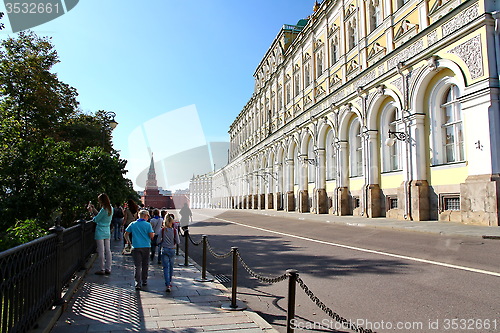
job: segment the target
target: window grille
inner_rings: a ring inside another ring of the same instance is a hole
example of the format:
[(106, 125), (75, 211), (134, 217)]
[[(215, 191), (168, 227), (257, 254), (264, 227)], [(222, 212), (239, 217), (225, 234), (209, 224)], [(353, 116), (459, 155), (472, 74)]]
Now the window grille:
[(389, 205), (390, 209), (397, 209), (398, 207), (398, 199), (396, 198), (389, 198)]
[(458, 196), (444, 196), (443, 199), (443, 210), (459, 211), (460, 209), (460, 197)]

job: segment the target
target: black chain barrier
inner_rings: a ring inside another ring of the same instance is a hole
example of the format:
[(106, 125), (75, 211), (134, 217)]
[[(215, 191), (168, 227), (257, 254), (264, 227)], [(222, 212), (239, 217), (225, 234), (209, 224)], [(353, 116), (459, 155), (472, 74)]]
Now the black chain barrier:
[[(215, 258), (220, 259), (228, 258), (229, 256), (233, 255), (233, 275), (232, 298), (231, 305), (226, 308), (231, 310), (244, 309), (238, 307), (236, 303), (236, 273), (237, 265), (236, 256), (248, 273), (253, 277), (263, 282), (272, 284), (280, 282), (290, 278), (289, 295), (289, 300), (287, 320), (287, 332), (294, 332), (291, 322), (295, 315), (294, 311), (295, 301), (295, 281), (303, 289), (305, 293), (311, 300), (314, 303), (331, 318), (340, 323), (346, 328), (359, 333), (376, 333), (373, 331), (359, 326), (349, 320), (344, 318), (325, 305), (309, 288), (299, 276), (296, 270), (287, 270), (284, 274), (274, 277), (264, 276), (257, 273), (248, 266), (241, 256), (237, 247), (233, 247), (230, 251), (224, 254), (219, 254), (215, 252), (210, 244), (206, 235), (204, 235), (201, 241), (196, 243), (192, 240), (188, 231), (187, 236), (194, 245), (199, 245), (205, 241), (204, 245)], [(205, 280), (204, 274), (201, 280)]]
[(188, 237), (191, 243), (195, 246), (200, 246), (198, 245), (202, 244), (203, 240), (202, 238), (199, 242), (194, 242), (190, 234), (188, 232)]
[(238, 258), (242, 265), (249, 274), (253, 277), (263, 282), (272, 284), (275, 283), (280, 282), (286, 279), (287, 279), (287, 273), (285, 273), (279, 276), (273, 277), (266, 277), (262, 275), (260, 275), (254, 271), (246, 264), (238, 250), (237, 254)]
[(215, 258), (220, 259), (228, 258), (232, 253), (232, 251), (230, 251), (224, 254), (217, 254), (213, 249), (208, 240), (207, 238), (207, 247), (209, 251)]
[(365, 329), (356, 325), (351, 321), (342, 317), (324, 304), (307, 286), (301, 278), (297, 276), (297, 281), (299, 285), (310, 299), (314, 303), (329, 316), (336, 321), (340, 323), (345, 327), (359, 333), (376, 333), (369, 329)]

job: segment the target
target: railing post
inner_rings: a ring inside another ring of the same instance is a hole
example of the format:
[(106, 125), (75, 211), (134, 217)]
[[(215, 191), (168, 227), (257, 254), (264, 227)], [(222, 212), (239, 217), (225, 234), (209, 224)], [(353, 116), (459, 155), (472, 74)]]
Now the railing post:
[(228, 307), (226, 304), (222, 306), (222, 308), (235, 311), (236, 310), (242, 310), (246, 309), (246, 305), (241, 305), (241, 303), (238, 304), (236, 297), (237, 292), (237, 288), (238, 256), (238, 247), (233, 247), (231, 248), (232, 256), (232, 291), (231, 302)]
[(85, 244), (86, 246), (85, 237), (85, 231), (86, 221), (82, 219), (78, 220), (79, 225), (80, 223), (81, 237), (80, 256), (79, 266), (79, 270), (83, 270), (85, 265), (86, 260), (85, 255)]
[(188, 266), (188, 262), (189, 248), (189, 231), (187, 228), (184, 232), (185, 242), (185, 247), (184, 252), (185, 255), (184, 266)]
[(207, 279), (206, 275), (207, 265), (207, 235), (203, 235), (202, 237), (203, 245), (202, 264), (202, 275), (201, 279), (196, 279), (196, 281), (201, 282), (211, 282), (214, 280), (212, 279)]
[(184, 234), (183, 236), (185, 240), (184, 256), (185, 256), (184, 262), (183, 264), (179, 264), (179, 266), (183, 266), (187, 267), (189, 266), (193, 266), (193, 265), (189, 263), (189, 231), (186, 227), (184, 230)]
[(298, 275), (298, 271), (294, 269), (290, 269), (286, 271), (289, 280), (288, 297), (287, 320), (287, 333), (294, 333), (294, 328), (293, 322), (295, 315), (295, 309), (296, 287), (296, 283)]
[(62, 264), (62, 255), (64, 242), (63, 235), (64, 228), (60, 225), (59, 216), (56, 220), (56, 225), (50, 228), (49, 231), (53, 233), (56, 233), (57, 237), (56, 254), (56, 260), (55, 279), (54, 283), (55, 283), (54, 305), (60, 305), (64, 303), (64, 302), (61, 296), (62, 290), (62, 280), (61, 276)]

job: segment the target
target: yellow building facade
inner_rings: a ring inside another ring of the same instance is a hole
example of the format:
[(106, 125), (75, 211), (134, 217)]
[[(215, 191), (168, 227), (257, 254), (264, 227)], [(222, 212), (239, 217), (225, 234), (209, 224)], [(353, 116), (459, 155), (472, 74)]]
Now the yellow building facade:
[(230, 163), (212, 176), (212, 203), (218, 207), (237, 209), (274, 209), (325, 214), (385, 217), (418, 221), (438, 220), (498, 226), (500, 217), (500, 116), (499, 93), (500, 53), (500, 3), (495, 1), (433, 0), (364, 0), (342, 1), (325, 0), (316, 4), (310, 16), (294, 25), (284, 25), (255, 70), (255, 92), (230, 127)]

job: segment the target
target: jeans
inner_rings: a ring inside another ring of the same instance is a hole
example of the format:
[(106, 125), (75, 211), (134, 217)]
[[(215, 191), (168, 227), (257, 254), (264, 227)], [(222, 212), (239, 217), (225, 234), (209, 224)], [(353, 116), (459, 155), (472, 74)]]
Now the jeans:
[(175, 249), (166, 248), (162, 248), (162, 255), (161, 257), (163, 268), (165, 283), (166, 286), (170, 286), (171, 284), (173, 274), (173, 270), (175, 257)]
[(134, 261), (135, 273), (135, 278), (136, 286), (147, 283), (149, 263), (149, 256), (150, 248), (134, 248), (131, 253)]
[(103, 271), (111, 271), (112, 256), (110, 248), (110, 239), (99, 239), (101, 240), (96, 240), (97, 250), (97, 251), (99, 258), (100, 270)]
[(123, 218), (113, 218), (112, 221), (112, 225), (114, 229), (113, 234), (114, 240), (118, 240), (121, 239), (121, 234), (122, 236), (121, 229), (123, 221)]

